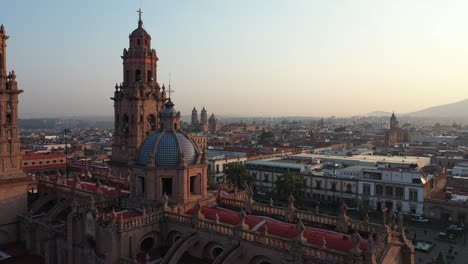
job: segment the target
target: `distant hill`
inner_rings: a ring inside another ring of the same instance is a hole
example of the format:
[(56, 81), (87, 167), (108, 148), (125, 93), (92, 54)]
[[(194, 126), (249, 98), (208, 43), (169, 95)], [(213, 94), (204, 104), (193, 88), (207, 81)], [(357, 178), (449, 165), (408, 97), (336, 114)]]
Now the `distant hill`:
[(416, 117), (423, 117), (446, 118), (468, 118), (468, 99), (465, 100), (449, 104), (431, 107), (415, 112), (406, 114), (407, 116)]

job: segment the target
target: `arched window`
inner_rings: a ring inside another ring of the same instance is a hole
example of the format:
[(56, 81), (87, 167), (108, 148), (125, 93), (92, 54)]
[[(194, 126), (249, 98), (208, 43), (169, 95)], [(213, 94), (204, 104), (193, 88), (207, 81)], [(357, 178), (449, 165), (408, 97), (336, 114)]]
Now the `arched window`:
[(140, 115), (139, 122), (139, 123), (143, 123), (143, 115)]
[(147, 82), (151, 82), (153, 79), (152, 75), (152, 71), (150, 70), (148, 70), (147, 73)]
[(149, 125), (151, 131), (156, 131), (156, 119), (154, 115), (149, 115), (148, 119)]
[(125, 136), (128, 136), (129, 134), (129, 120), (128, 115), (124, 114), (123, 117), (122, 130)]
[(177, 130), (178, 129), (177, 124), (178, 123), (174, 123), (174, 129)]
[(155, 242), (154, 238), (150, 237), (146, 237), (140, 244), (140, 250), (146, 252), (150, 250), (150, 249), (154, 247)]
[(11, 124), (12, 122), (12, 118), (11, 114), (7, 114), (6, 117), (6, 122), (7, 124)]
[(129, 70), (127, 70), (125, 71), (124, 82), (127, 83), (129, 82)]
[(136, 70), (135, 75), (135, 80), (137, 81), (141, 81), (142, 75), (141, 76), (141, 71), (140, 70)]
[(137, 39), (137, 45), (140, 46), (140, 39)]

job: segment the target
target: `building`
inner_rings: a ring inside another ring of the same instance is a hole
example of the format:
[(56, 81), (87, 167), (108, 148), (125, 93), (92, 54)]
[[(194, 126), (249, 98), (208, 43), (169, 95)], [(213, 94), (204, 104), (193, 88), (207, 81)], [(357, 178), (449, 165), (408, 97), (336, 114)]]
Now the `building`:
[(270, 192), (274, 192), (278, 178), (287, 172), (304, 175), (305, 187), (304, 193), (305, 197), (314, 201), (324, 203), (331, 203), (344, 199), (348, 205), (353, 206), (379, 210), (385, 207), (389, 209), (407, 214), (417, 214), (422, 215), (424, 211), (424, 198), (430, 193), (443, 187), (433, 185), (437, 179), (447, 177), (439, 174), (443, 171), (439, 168), (429, 173), (424, 169), (430, 166), (430, 158), (406, 157), (393, 157), (369, 155), (345, 156), (338, 156), (307, 154), (300, 154), (289, 157), (265, 159), (245, 162), (252, 176), (256, 178), (255, 186), (259, 190)]
[(16, 78), (16, 74), (13, 70), (7, 74), (6, 64), (7, 48), (6, 42), (9, 37), (6, 33), (4, 26), (0, 25), (0, 123), (2, 124), (0, 128), (0, 198), (1, 196), (0, 209), (0, 244), (18, 240), (17, 219), (17, 215), (27, 212), (27, 192), (30, 181), (22, 169), (22, 156), (20, 148), (20, 142), (18, 134), (18, 116), (19, 96), (23, 91), (18, 88), (18, 84)]
[(242, 152), (237, 152), (221, 150), (212, 149), (208, 149), (207, 151), (208, 167), (208, 171), (210, 175), (209, 177), (213, 177), (213, 182), (217, 183), (223, 181), (225, 176), (224, 171), (225, 168), (228, 164), (237, 162), (244, 163), (247, 161), (247, 154)]
[(407, 131), (399, 127), (399, 123), (394, 113), (393, 113), (390, 119), (390, 127), (388, 131), (386, 132), (385, 137), (385, 145), (387, 146), (391, 146), (395, 145), (395, 143), (407, 142), (409, 136)]
[(50, 152), (44, 153), (32, 153), (26, 152), (22, 157), (22, 165), (23, 171), (29, 174), (34, 175), (61, 175), (59, 174), (66, 175), (67, 160), (66, 155), (62, 153), (57, 152), (51, 153)]
[(209, 126), (209, 132), (214, 133), (216, 133), (218, 130), (219, 129), (218, 122), (217, 118), (216, 118), (213, 113), (208, 120)]
[(200, 128), (202, 132), (207, 132), (208, 130), (208, 119), (207, 112), (204, 106), (201, 111), (200, 122)]
[[(31, 195), (29, 210), (20, 214), (19, 234), (29, 253), (41, 256), (45, 263), (103, 263), (107, 264), (126, 263), (238, 263), (261, 264), (300, 263), (354, 263), (358, 264), (395, 263), (409, 264), (414, 263), (414, 248), (405, 235), (402, 216), (398, 222), (380, 224), (354, 220), (347, 217), (347, 205), (342, 202), (339, 217), (330, 216), (296, 209), (294, 196), (289, 196), (288, 207), (282, 207), (271, 204), (254, 203), (252, 190), (248, 187), (243, 191), (232, 190), (221, 184), (216, 192), (207, 192), (207, 157), (190, 136), (180, 130), (180, 112), (176, 111), (170, 95), (166, 98), (163, 92), (153, 88), (158, 86), (150, 76), (156, 76), (154, 50), (149, 49), (150, 36), (144, 30), (140, 12), (138, 27), (130, 36), (130, 49), (124, 52), (124, 69), (128, 66), (129, 72), (136, 73), (134, 77), (127, 78), (124, 70), (124, 85), (118, 86), (114, 96), (117, 133), (112, 145), (118, 152), (112, 156), (112, 171), (103, 181), (85, 178), (37, 177), (37, 195)], [(148, 75), (146, 66), (152, 66), (152, 73)], [(145, 123), (157, 114), (155, 122)], [(131, 104), (127, 94), (134, 94)], [(164, 109), (153, 107), (162, 104)], [(123, 171), (126, 176), (120, 177)], [(143, 117), (140, 123), (140, 113)]]
[(119, 173), (126, 174), (128, 161), (136, 158), (138, 154), (138, 148), (149, 134), (153, 133), (159, 129), (161, 125), (158, 117), (167, 99), (164, 85), (161, 87), (157, 81), (157, 66), (158, 58), (155, 49), (152, 49), (151, 42), (151, 37), (143, 27), (143, 22), (139, 19), (138, 26), (129, 36), (129, 49), (125, 48), (122, 55), (123, 63), (123, 82), (116, 84), (114, 95), (111, 99), (114, 101), (114, 130), (112, 147), (111, 166), (114, 173)]
[(468, 177), (468, 162), (460, 162), (452, 168), (451, 174), (454, 175), (459, 176)]
[(194, 127), (198, 126), (199, 124), (198, 113), (195, 107), (194, 107), (192, 111), (191, 120), (191, 126)]

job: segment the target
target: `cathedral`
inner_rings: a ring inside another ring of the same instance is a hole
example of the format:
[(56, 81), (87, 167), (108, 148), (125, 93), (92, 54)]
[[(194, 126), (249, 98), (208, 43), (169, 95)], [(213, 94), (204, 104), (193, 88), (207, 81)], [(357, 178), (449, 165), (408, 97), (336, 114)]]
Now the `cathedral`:
[[(57, 264), (91, 263), (96, 264), (171, 263), (244, 263), (251, 264), (314, 263), (391, 263), (414, 264), (414, 248), (405, 235), (402, 216), (384, 214), (383, 223), (371, 223), (368, 218), (361, 221), (348, 218), (346, 205), (342, 202), (339, 216), (329, 216), (316, 211), (305, 211), (295, 208), (295, 198), (290, 194), (287, 206), (278, 206), (272, 199), (268, 205), (254, 201), (252, 189), (247, 185), (244, 190), (233, 189), (223, 182), (217, 190), (207, 191), (207, 163), (204, 148), (180, 128), (181, 113), (176, 110), (170, 91), (157, 82), (157, 55), (151, 44), (151, 37), (144, 28), (140, 13), (137, 28), (129, 35), (129, 48), (123, 50), (123, 82), (117, 84), (112, 98), (115, 111), (115, 122), (110, 172), (105, 180), (92, 180), (87, 177), (39, 177), (30, 182), (21, 171), (17, 120), (18, 90), (14, 72), (5, 75), (5, 33), (3, 27), (0, 32), (1, 43), (0, 56), (0, 105), (1, 113), (0, 160), (1, 164), (0, 191), (2, 195), (2, 223), (0, 230), (3, 241), (15, 241), (24, 245), (29, 254), (41, 257), (44, 263)], [(17, 205), (14, 210), (7, 207), (13, 202)], [(31, 190), (28, 204), (27, 195), (27, 190)], [(7, 223), (13, 223), (9, 232)]]
[(393, 146), (397, 143), (407, 142), (409, 137), (409, 135), (408, 131), (401, 128), (400, 129), (399, 123), (394, 113), (392, 113), (392, 115), (390, 119), (390, 126), (388, 131), (386, 132), (385, 137), (385, 145), (391, 147), (389, 146)]

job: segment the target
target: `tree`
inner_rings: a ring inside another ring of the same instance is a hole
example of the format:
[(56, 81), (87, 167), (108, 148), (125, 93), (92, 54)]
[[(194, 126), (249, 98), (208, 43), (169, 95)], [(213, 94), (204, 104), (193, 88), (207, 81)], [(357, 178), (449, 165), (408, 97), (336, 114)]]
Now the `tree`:
[(267, 144), (271, 144), (274, 139), (274, 134), (270, 131), (265, 131), (265, 129), (263, 129), (259, 139), (258, 144), (262, 145)]
[(224, 169), (224, 173), (227, 175), (227, 179), (230, 183), (231, 182), (241, 188), (247, 183), (249, 184), (255, 181), (255, 178), (251, 175), (250, 174), (248, 170), (244, 164), (240, 162), (235, 162), (226, 164)]
[(276, 184), (276, 188), (279, 195), (286, 196), (292, 193), (294, 197), (301, 197), (303, 194), (303, 190), (305, 186), (305, 181), (303, 176), (299, 174), (294, 174), (290, 172), (286, 172), (286, 173), (282, 175), (277, 179)]

